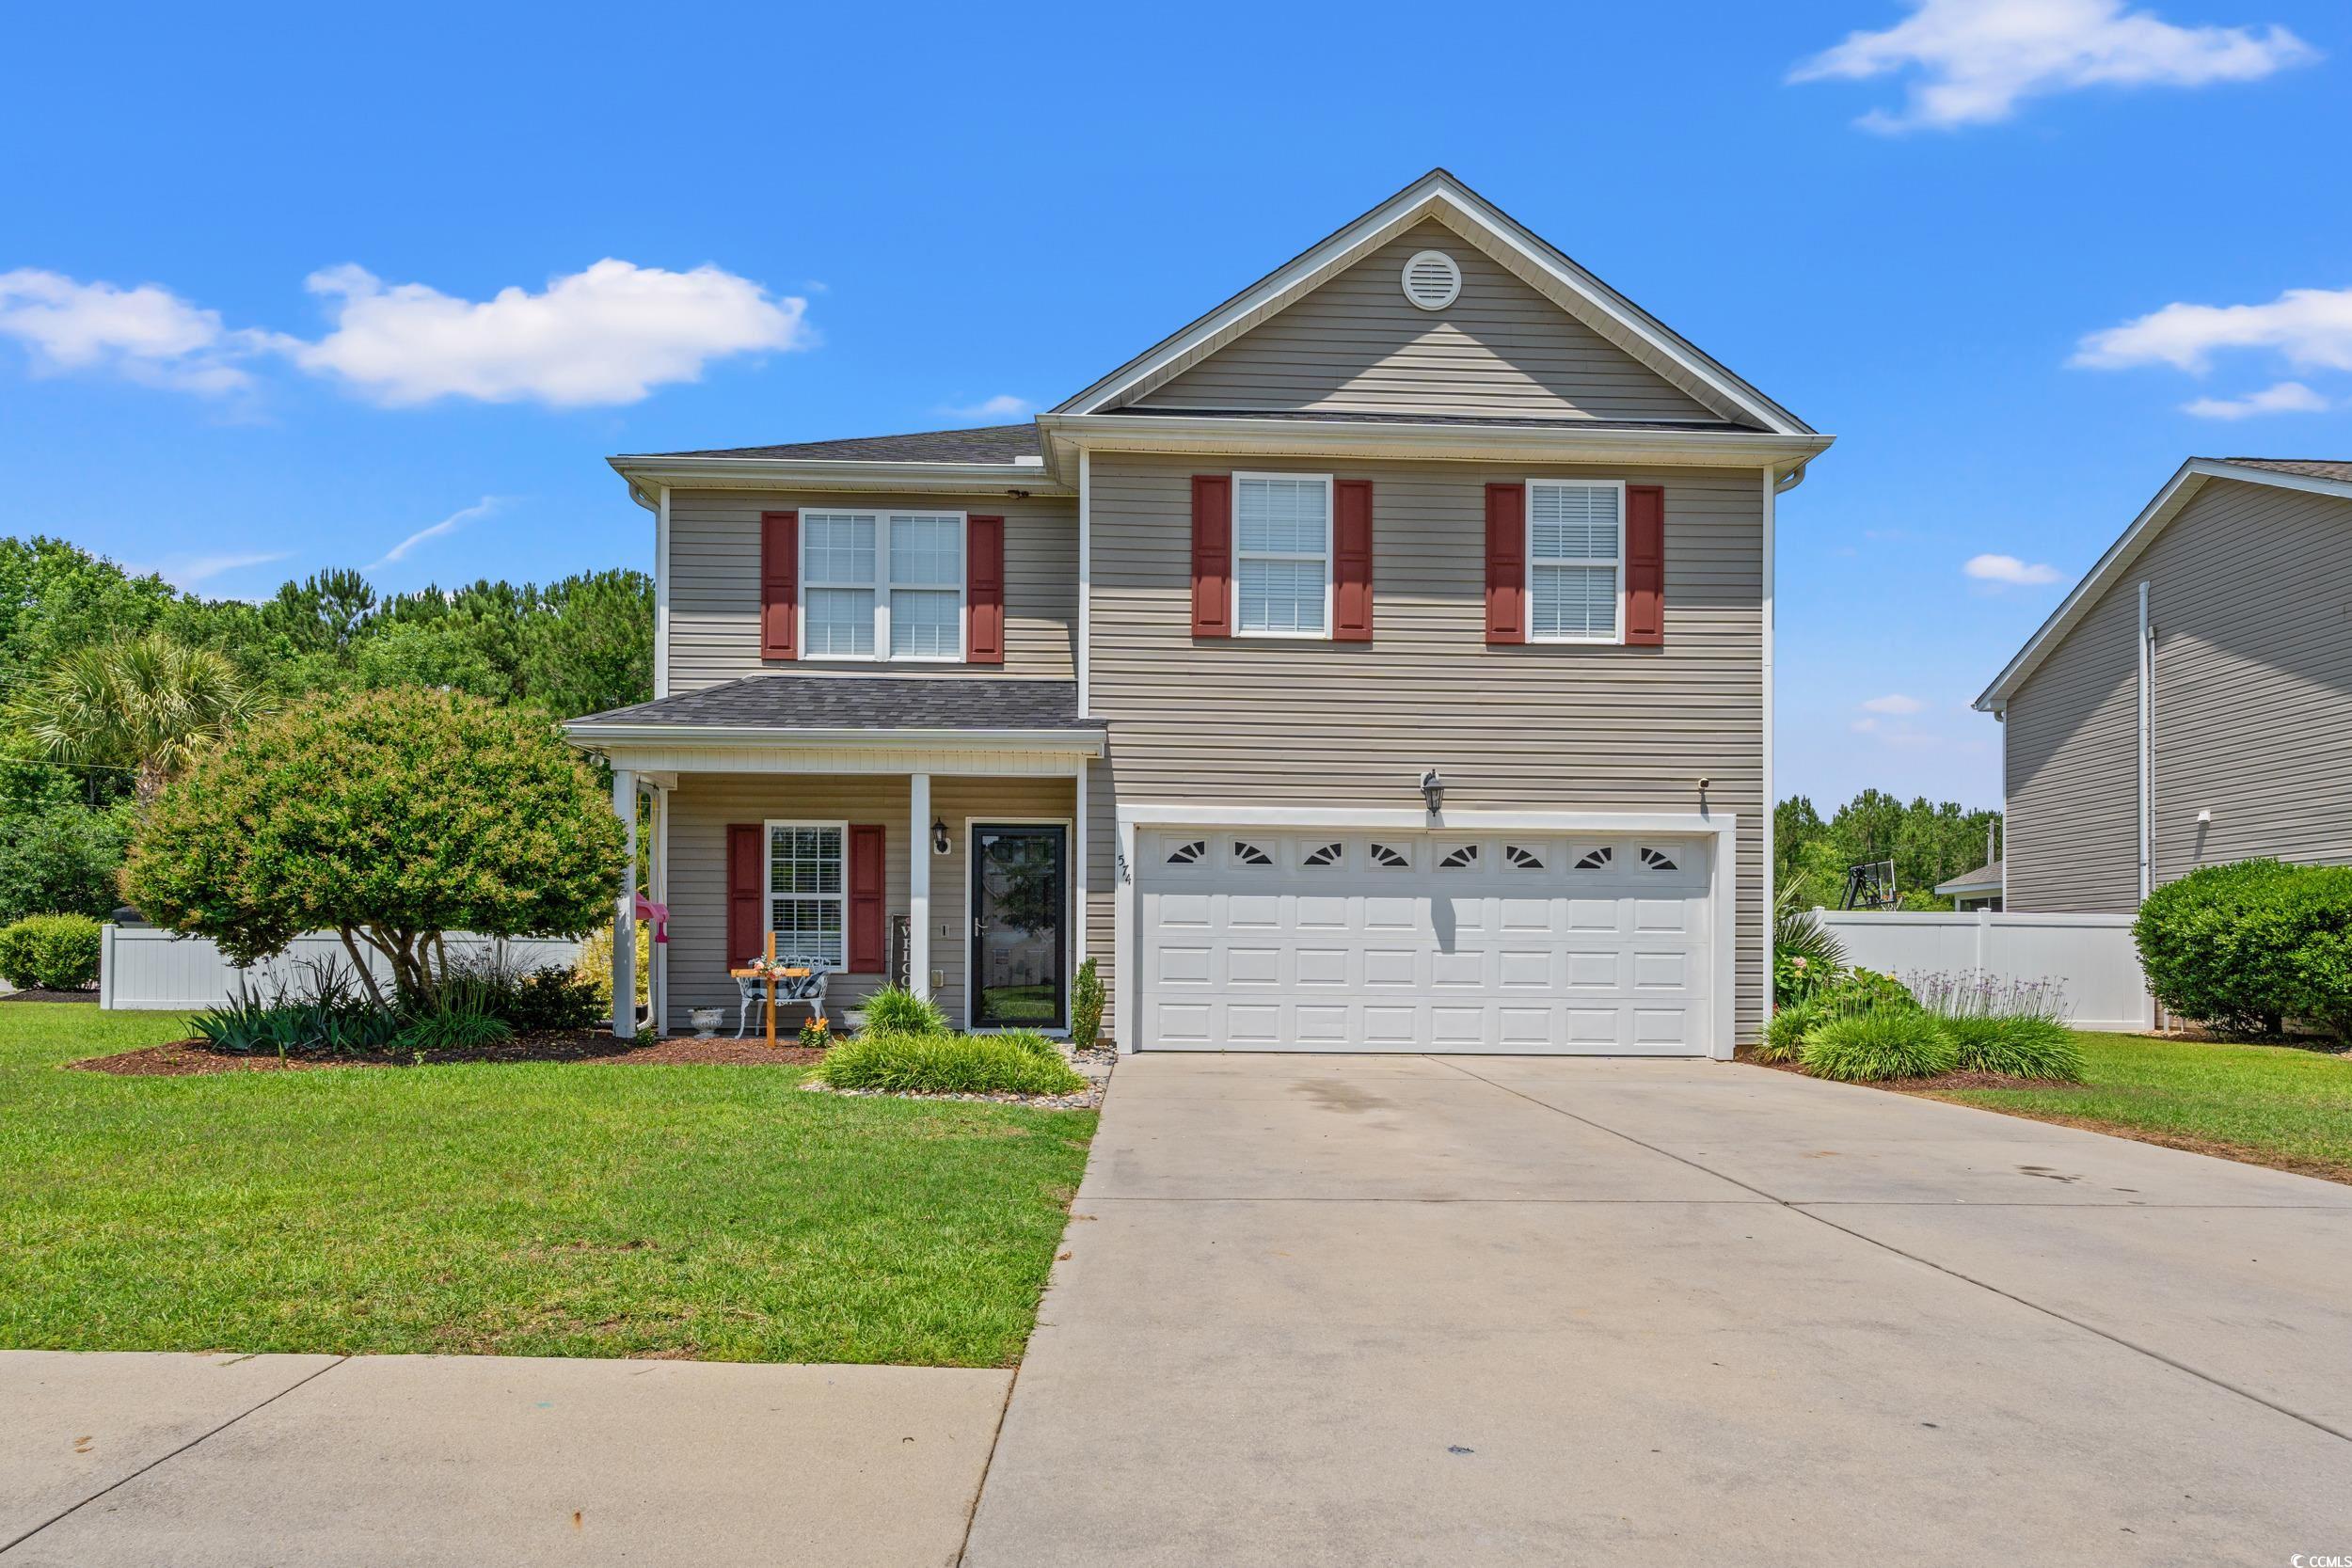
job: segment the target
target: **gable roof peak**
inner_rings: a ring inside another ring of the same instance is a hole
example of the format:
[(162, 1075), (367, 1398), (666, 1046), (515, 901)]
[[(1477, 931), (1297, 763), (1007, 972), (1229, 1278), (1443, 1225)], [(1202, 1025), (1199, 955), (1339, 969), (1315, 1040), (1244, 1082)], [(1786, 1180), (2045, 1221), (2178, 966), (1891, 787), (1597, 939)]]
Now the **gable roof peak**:
[(1063, 415), (1093, 415), (1129, 403), (1190, 368), (1320, 287), (1322, 283), (1421, 221), (1435, 217), (1620, 349), (1716, 412), (1782, 435), (1814, 436), (1812, 428), (1491, 202), (1451, 171), (1439, 165), (1201, 316), (1051, 410)]

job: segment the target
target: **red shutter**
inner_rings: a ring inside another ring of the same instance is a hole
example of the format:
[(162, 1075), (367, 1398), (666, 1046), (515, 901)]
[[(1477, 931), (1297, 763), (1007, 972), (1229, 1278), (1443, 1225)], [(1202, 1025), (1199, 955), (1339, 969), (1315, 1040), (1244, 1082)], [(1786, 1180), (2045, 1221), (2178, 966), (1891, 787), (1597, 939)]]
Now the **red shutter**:
[(797, 659), (798, 511), (766, 512), (761, 515), (760, 626), (762, 659)]
[(882, 973), (885, 968), (884, 863), (886, 828), (877, 825), (852, 825), (849, 830), (848, 859), (849, 895), (847, 968), (853, 973)]
[(726, 830), (727, 920), (726, 961), (729, 968), (739, 967), (764, 952), (767, 926), (763, 906), (765, 898), (765, 828), (760, 824), (730, 824)]
[(1369, 641), (1373, 640), (1374, 570), (1373, 487), (1370, 481), (1342, 480), (1334, 483), (1333, 580), (1333, 640)]
[(1232, 636), (1232, 480), (1230, 475), (1201, 475), (1193, 477), (1193, 524), (1192, 547), (1193, 611), (1192, 635), (1196, 638)]
[(1486, 486), (1486, 641), (1490, 644), (1516, 644), (1527, 641), (1527, 591), (1525, 487), (1518, 483), (1491, 483)]
[(1663, 641), (1664, 516), (1662, 486), (1629, 485), (1626, 492), (1626, 644), (1641, 646), (1661, 646)]
[(1002, 665), (1005, 660), (1004, 632), (1005, 628), (1004, 581), (1005, 519), (1001, 516), (972, 515), (968, 518), (966, 547), (967, 573), (966, 662)]

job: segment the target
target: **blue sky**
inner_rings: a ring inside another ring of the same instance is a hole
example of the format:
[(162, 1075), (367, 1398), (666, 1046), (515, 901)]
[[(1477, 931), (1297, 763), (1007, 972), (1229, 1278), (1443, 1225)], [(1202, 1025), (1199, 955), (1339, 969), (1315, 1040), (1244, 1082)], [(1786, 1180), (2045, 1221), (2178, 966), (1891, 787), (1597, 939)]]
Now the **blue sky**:
[(1866, 785), (1997, 804), (1997, 729), (1964, 706), (2185, 454), (2352, 455), (2352, 12), (2312, 0), (1821, 0), (1807, 4), (1467, 8), (1435, 30), (1426, 7), (1186, 8), (1182, 25), (1089, 8), (430, 8), (363, 13), (32, 8), (11, 24), (19, 71), (0, 106), (11, 173), (0, 230), (0, 447), (8, 532), (47, 531), (218, 594), (255, 594), (320, 566), (360, 565), (389, 587), (650, 562), (651, 524), (600, 461), (606, 454), (984, 423), (1062, 397), (1433, 166), (1443, 164), (1840, 442), (1781, 510), (1780, 781), (1828, 804)]

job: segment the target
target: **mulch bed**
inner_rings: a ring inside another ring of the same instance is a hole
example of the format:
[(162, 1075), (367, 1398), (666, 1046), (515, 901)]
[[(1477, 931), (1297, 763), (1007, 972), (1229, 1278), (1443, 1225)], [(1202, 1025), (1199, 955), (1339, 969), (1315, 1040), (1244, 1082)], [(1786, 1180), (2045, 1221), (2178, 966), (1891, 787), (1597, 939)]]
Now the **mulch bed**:
[(99, 991), (95, 988), (87, 990), (66, 990), (26, 989), (0, 995), (0, 1002), (40, 1003), (82, 1003), (95, 1006), (100, 1000)]
[(618, 1041), (607, 1031), (534, 1032), (482, 1048), (425, 1053), (393, 1053), (253, 1054), (215, 1052), (199, 1039), (178, 1041), (69, 1064), (78, 1069), (131, 1076), (190, 1076), (227, 1072), (431, 1066), (465, 1063), (586, 1062), (603, 1065), (686, 1065), (803, 1066), (818, 1060), (822, 1053), (794, 1046), (771, 1049), (759, 1040), (675, 1037), (633, 1044)]

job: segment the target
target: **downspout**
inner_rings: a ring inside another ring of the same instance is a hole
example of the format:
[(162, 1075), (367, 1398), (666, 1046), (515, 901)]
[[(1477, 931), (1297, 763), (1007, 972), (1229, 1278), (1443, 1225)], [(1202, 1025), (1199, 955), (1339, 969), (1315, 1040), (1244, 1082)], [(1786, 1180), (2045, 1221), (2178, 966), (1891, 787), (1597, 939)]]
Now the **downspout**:
[(2144, 579), (2137, 586), (2137, 784), (2138, 804), (2138, 898), (2144, 902), (2153, 891), (2153, 631), (2150, 616), (2150, 583)]

